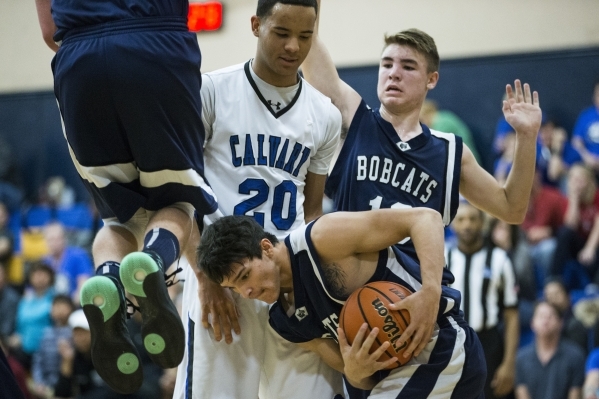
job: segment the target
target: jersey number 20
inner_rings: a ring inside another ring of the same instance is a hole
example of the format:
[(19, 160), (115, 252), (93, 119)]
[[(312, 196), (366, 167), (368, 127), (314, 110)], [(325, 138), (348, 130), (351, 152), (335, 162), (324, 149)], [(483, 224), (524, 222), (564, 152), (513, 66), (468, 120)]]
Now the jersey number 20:
[[(291, 180), (284, 180), (274, 188), (271, 211), (271, 220), (278, 230), (287, 230), (291, 228), (295, 221), (297, 216), (296, 202), (297, 194), (297, 187)], [(249, 178), (240, 184), (239, 189), (239, 194), (249, 195), (255, 192), (254, 196), (247, 199), (235, 206), (234, 211), (234, 215), (244, 215), (268, 201), (271, 189), (265, 180)], [(264, 228), (265, 213), (261, 212), (254, 212), (252, 216)], [(289, 199), (287, 217), (284, 217), (283, 212), (286, 198)]]

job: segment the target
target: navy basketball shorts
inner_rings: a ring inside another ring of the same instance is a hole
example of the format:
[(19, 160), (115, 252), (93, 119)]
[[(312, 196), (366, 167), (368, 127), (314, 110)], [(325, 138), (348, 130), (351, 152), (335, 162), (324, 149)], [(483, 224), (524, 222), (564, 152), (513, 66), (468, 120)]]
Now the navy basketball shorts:
[(67, 33), (52, 63), (55, 82), (55, 92), (63, 122), (64, 132), (74, 164), (92, 196), (103, 219), (116, 218), (123, 224), (141, 208), (154, 211), (179, 202), (192, 204), (199, 214), (212, 214), (217, 208), (216, 199), (203, 174), (203, 145), (205, 136), (201, 119), (201, 78), (200, 67), (201, 57), (195, 34), (187, 32), (185, 18), (157, 17), (112, 22), (73, 30)]

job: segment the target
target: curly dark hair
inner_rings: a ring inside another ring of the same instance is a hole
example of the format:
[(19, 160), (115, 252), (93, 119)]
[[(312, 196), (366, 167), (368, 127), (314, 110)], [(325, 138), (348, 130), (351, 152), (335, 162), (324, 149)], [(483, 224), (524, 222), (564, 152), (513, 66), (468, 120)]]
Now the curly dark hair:
[(198, 267), (211, 280), (219, 284), (232, 275), (234, 264), (240, 264), (246, 259), (262, 258), (261, 240), (266, 238), (275, 246), (279, 240), (273, 235), (267, 232), (258, 224), (254, 218), (247, 216), (227, 216), (217, 220), (214, 224), (207, 226), (202, 234), (200, 244), (197, 250)]

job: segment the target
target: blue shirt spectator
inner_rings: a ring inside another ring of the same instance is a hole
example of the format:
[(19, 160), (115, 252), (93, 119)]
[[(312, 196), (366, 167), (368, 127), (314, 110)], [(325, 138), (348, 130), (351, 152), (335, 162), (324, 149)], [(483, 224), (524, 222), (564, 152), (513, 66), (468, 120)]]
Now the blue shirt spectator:
[(31, 358), (33, 354), (39, 347), (42, 337), (44, 329), (51, 325), (51, 309), (54, 293), (52, 288), (54, 280), (54, 274), (51, 268), (42, 262), (39, 262), (32, 265), (30, 270), (29, 281), (30, 286), (23, 297), (19, 302), (16, 320), (16, 331), (8, 340), (9, 346), (19, 361), (26, 369), (30, 369)]
[(57, 222), (48, 223), (44, 228), (44, 237), (49, 250), (49, 254), (44, 260), (52, 267), (56, 274), (55, 288), (56, 292), (70, 295), (74, 302), (78, 302), (78, 293), (80, 288), (87, 278), (91, 276), (94, 270), (91, 258), (87, 252), (80, 248), (67, 246), (66, 235), (63, 225)]
[(597, 171), (599, 170), (599, 81), (594, 85), (593, 106), (587, 108), (582, 111), (577, 120), (573, 131), (572, 144), (579, 153), (586, 165)]

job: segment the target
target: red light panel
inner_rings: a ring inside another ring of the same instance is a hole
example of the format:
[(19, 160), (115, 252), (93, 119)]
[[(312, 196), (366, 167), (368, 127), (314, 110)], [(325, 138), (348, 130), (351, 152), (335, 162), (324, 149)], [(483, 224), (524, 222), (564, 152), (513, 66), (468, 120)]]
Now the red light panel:
[(223, 7), (221, 2), (215, 1), (200, 3), (189, 3), (188, 26), (189, 30), (193, 32), (206, 31), (214, 31), (220, 29), (222, 25), (223, 13)]

